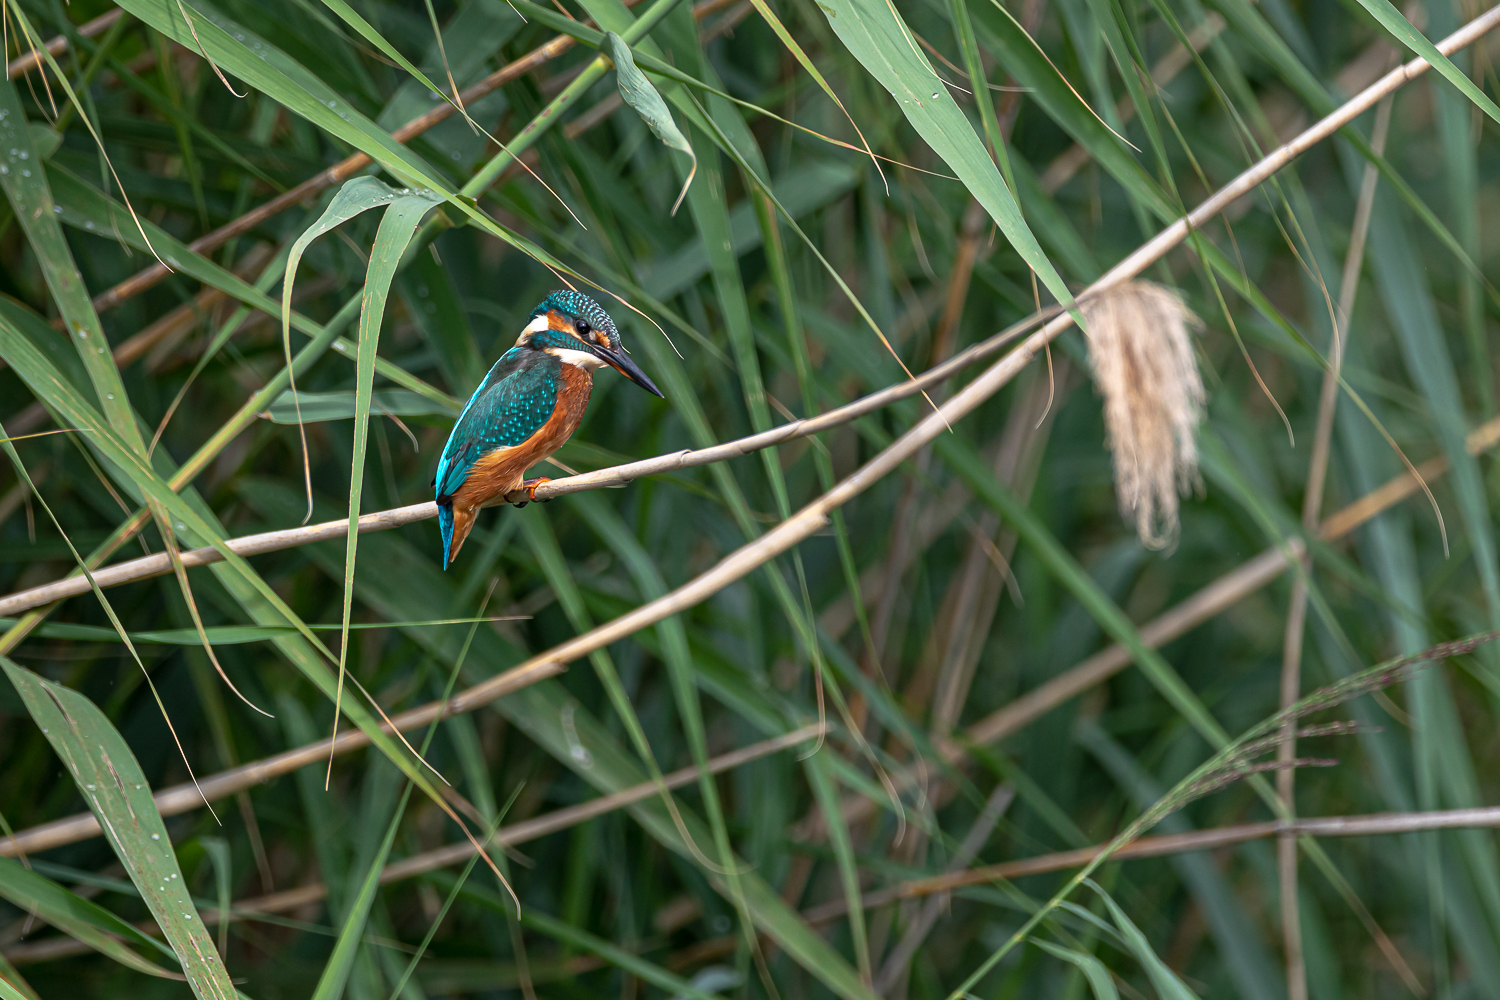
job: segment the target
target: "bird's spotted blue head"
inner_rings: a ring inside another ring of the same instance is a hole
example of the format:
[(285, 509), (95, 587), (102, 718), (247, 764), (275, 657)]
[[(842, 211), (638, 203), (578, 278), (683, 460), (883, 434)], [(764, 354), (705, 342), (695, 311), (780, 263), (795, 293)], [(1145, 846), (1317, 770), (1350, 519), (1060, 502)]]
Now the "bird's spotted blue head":
[(619, 333), (613, 321), (600, 305), (590, 297), (571, 290), (559, 290), (551, 293), (531, 313), (531, 321), (554, 312), (582, 338), (610, 347), (618, 347), (620, 342)]
[(559, 290), (551, 293), (532, 311), (529, 322), (517, 340), (517, 346), (546, 352), (567, 363), (588, 369), (609, 365), (646, 390), (660, 397), (664, 395), (635, 363), (624, 350), (618, 330), (610, 317), (592, 298), (572, 290)]

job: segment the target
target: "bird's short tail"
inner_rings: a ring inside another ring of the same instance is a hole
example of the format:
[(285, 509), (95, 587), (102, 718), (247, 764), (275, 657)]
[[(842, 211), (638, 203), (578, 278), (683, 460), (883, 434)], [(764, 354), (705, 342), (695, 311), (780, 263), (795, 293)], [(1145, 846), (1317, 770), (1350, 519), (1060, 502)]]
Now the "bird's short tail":
[(477, 515), (477, 509), (457, 507), (451, 503), (438, 505), (438, 516), (442, 538), (445, 571), (456, 557), (473, 526)]
[(454, 526), (454, 517), (453, 508), (451, 503), (438, 505), (438, 517), (442, 539), (444, 560), (443, 569), (447, 569), (451, 558), (450, 551)]

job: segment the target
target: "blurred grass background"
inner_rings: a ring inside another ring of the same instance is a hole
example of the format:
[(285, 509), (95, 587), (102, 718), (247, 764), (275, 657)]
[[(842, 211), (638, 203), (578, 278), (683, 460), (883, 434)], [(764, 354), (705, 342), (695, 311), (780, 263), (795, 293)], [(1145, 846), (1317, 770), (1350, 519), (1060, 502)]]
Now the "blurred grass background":
[[(1064, 866), (846, 910), (855, 896), (945, 872), (1105, 842), (1214, 752), (1202, 720), (1238, 734), (1305, 692), (1392, 656), (1500, 625), (1500, 573), (1491, 508), (1494, 383), (1496, 152), (1492, 50), (1483, 40), (1452, 63), (1474, 90), (1428, 74), (1248, 195), (1143, 276), (1178, 290), (1205, 325), (1193, 342), (1208, 390), (1199, 490), (1184, 499), (1175, 544), (1148, 550), (1119, 512), (1083, 335), (1074, 329), (977, 411), (842, 510), (818, 535), (692, 608), (480, 709), (410, 732), (445, 787), (395, 742), (307, 765), (164, 821), (176, 861), (152, 852), (155, 810), (141, 796), (117, 802), (139, 826), (0, 860), (0, 978), (24, 997), (216, 996), (289, 997), (946, 997), (1065, 882)], [(1258, 159), (1409, 56), (1378, 0), (950, 0), (618, 4), (601, 0), (182, 0), (4, 0), (8, 59), (61, 36), (47, 70), (17, 68), (0, 97), (0, 417), (13, 450), (0, 481), (0, 590), (11, 594), (75, 571), (75, 556), (118, 544), (112, 561), (301, 523), (309, 502), (277, 308), (288, 250), (351, 176), (440, 192), (412, 246), (377, 247), (373, 211), (310, 243), (291, 295), (314, 522), (357, 509), (368, 512), (422, 502), (456, 410), (567, 267), (632, 304), (601, 298), (666, 403), (601, 374), (583, 427), (556, 458), (581, 471), (740, 437), (895, 384), (1082, 287)], [(967, 990), (973, 996), (1500, 997), (1500, 858), (1490, 829), (1471, 828), (1308, 841), (1290, 872), (1273, 839), (1110, 864)], [(337, 538), (189, 573), (191, 598), (170, 573), (6, 621), (9, 683), (0, 684), (0, 833), (100, 807), (81, 760), (133, 756), (152, 790), (305, 746), (329, 735), (349, 565)], [(391, 715), (476, 684), (691, 580), (856, 469), (929, 412), (919, 397), (778, 449), (525, 508), (488, 511), (446, 575), (432, 523), (362, 536), (352, 576), (347, 671)], [(1361, 731), (1297, 744), (1327, 766), (1227, 786), (1173, 814), (1158, 834), (1269, 820), (1272, 783), (1306, 816), (1452, 811), (1496, 802), (1500, 655), (1480, 648), (1335, 710)], [(1404, 472), (1423, 460), (1442, 521), (1420, 493), (1312, 550), (1305, 577), (1280, 562), (1248, 584), (1244, 565)], [(626, 36), (696, 157), (685, 202), (671, 211), (695, 161), (661, 143), (596, 58), (594, 24)], [(1232, 592), (1168, 632), (1158, 671), (1107, 650), (1117, 609), (1139, 626), (1226, 580)], [(1327, 483), (1306, 502), (1335, 315), (1343, 316), (1345, 388), (1327, 432)], [(941, 151), (886, 85), (904, 86), (971, 130)], [(1483, 12), (1458, 0), (1431, 0), (1403, 12), (1436, 40)], [(352, 322), (376, 263), (394, 272), (382, 325)], [(72, 752), (48, 723), (44, 680), (93, 701), (57, 709), (83, 736)], [(456, 86), (484, 91), (435, 127), (405, 131)], [(475, 865), (456, 821), (513, 838)], [(752, 748), (673, 783), (674, 816), (648, 779)], [(155, 918), (176, 928), (164, 952), (124, 926)], [(995, 717), (1061, 676), (1077, 686)], [(237, 219), (244, 223), (195, 254), (183, 246)], [(586, 805), (645, 782), (629, 804)], [(122, 285), (162, 257), (173, 271)]]

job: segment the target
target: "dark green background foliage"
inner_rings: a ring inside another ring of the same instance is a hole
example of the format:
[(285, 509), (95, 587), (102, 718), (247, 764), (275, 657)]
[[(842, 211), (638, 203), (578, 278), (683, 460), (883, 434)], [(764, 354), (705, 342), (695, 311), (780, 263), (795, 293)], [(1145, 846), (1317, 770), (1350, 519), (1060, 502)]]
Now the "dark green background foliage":
[[(1430, 457), (1442, 523), (1419, 494), (1313, 554), (1300, 686), (1306, 692), (1385, 658), (1500, 624), (1491, 459), (1464, 451), (1464, 435), (1494, 416), (1496, 124), (1485, 99), (1430, 74), (1396, 93), (1382, 159), (1372, 111), (1246, 197), (1141, 276), (1177, 288), (1206, 325), (1194, 342), (1210, 396), (1200, 440), (1203, 488), (1185, 500), (1175, 547), (1148, 551), (1118, 510), (1099, 399), (1077, 330), (801, 544), (676, 616), (571, 662), (564, 673), (410, 735), (450, 791), (395, 741), (313, 765), (165, 821), (177, 862), (128, 830), (0, 862), (0, 976), (44, 998), (189, 996), (190, 985), (140, 972), (179, 964), (119, 923), (171, 918), (174, 946), (220, 904), (312, 884), (328, 895), (205, 931), (247, 997), (621, 996), (944, 997), (971, 976), (1069, 877), (1062, 871), (970, 885), (923, 917), (923, 898), (809, 924), (796, 916), (903, 880), (1105, 842), (1216, 751), (1211, 723), (1237, 734), (1278, 710), (1292, 572), (1245, 592), (1161, 649), (944, 766), (935, 747), (1285, 540), (1300, 534), (1321, 386), (1346, 259), (1363, 253), (1321, 518)], [(1382, 0), (859, 0), (713, 4), (495, 0), (130, 0), (114, 26), (83, 38), (74, 27), (113, 8), (93, 0), (5, 0), (10, 57), (63, 32), (55, 69), (4, 83), (0, 235), (0, 416), (15, 449), (0, 478), (0, 592), (63, 577), (141, 507), (147, 526), (110, 561), (185, 547), (302, 522), (304, 461), (277, 310), (288, 249), (334, 199), (334, 183), (197, 256), (182, 247), (359, 151), (376, 157), (365, 172), (407, 189), (412, 243), (369, 210), (307, 244), (292, 295), (314, 522), (423, 502), (454, 413), (566, 268), (632, 303), (600, 296), (665, 403), (605, 370), (562, 464), (581, 471), (737, 438), (898, 383), (1097, 278), (1166, 224), (1410, 53), (1386, 31)], [(89, 698), (76, 753), (126, 744), (154, 789), (309, 744), (330, 733), (344, 622), (348, 673), (390, 714), (474, 685), (687, 582), (824, 492), (924, 418), (920, 397), (781, 448), (534, 506), (488, 511), (446, 575), (433, 521), (363, 536), (351, 561), (342, 536), (188, 574), (193, 605), (172, 574), (73, 599), (0, 639), (14, 682), (0, 684), (0, 818), (15, 831), (86, 810), (92, 790), (47, 722), (41, 677)], [(1205, 852), (1108, 863), (967, 989), (976, 997), (1288, 996), (1275, 841)], [(1488, 829), (1309, 841), (1294, 885), (1311, 997), (1500, 996), (1500, 857)], [(1364, 728), (1298, 744), (1334, 766), (1297, 770), (1295, 812), (1309, 816), (1447, 810), (1496, 802), (1500, 655), (1481, 648), (1324, 714)], [(458, 862), (376, 888), (380, 868), (486, 831), (527, 821), (820, 721), (831, 730), (674, 790), (568, 825), (492, 854), (522, 903), (520, 917), (489, 865)], [(662, 99), (624, 103), (596, 32), (518, 75), (400, 149), (388, 133), (443, 103), (429, 85), (467, 87), (553, 38), (571, 19), (595, 18), (633, 46), (637, 73)], [(1270, 783), (1234, 781), (1174, 813), (1157, 834), (1270, 819)], [(155, 262), (168, 256), (175, 273), (94, 313), (86, 301)], [(1407, 11), (1436, 40), (1480, 12), (1452, 0)], [(1496, 80), (1483, 42), (1454, 61), (1487, 94)], [(345, 731), (376, 718), (365, 695), (344, 685)], [(1367, 240), (1351, 232), (1365, 177), (1377, 176)], [(919, 110), (890, 96), (891, 84), (947, 94)], [(262, 715), (226, 688), (196, 636), (198, 614), (224, 673)], [(98, 322), (121, 362), (79, 351)], [(968, 127), (927, 145), (923, 114)], [(159, 486), (197, 453), (178, 501)], [(522, 171), (481, 131), (526, 146)], [(191, 989), (213, 996), (224, 976), (197, 971)]]

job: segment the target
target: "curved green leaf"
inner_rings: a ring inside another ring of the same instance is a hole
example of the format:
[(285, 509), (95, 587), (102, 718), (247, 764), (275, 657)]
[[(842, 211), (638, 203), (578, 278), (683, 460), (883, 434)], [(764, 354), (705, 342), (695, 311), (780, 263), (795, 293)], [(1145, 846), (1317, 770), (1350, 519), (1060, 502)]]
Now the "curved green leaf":
[(697, 158), (690, 143), (677, 126), (665, 102), (655, 88), (635, 64), (629, 45), (616, 33), (607, 31), (605, 50), (615, 64), (619, 91), (623, 100), (636, 111), (651, 130), (665, 145), (689, 156), (693, 164), (672, 209), (674, 216), (684, 197), (697, 170)]

